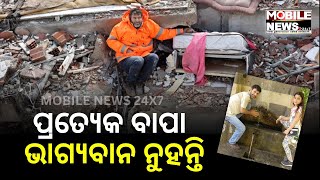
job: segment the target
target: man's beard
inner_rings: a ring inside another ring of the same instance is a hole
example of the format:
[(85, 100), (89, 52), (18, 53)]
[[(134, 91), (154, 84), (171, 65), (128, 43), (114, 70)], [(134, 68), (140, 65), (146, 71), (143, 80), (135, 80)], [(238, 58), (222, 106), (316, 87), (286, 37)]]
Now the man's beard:
[(133, 23), (133, 26), (138, 29), (139, 28), (141, 27), (142, 23)]

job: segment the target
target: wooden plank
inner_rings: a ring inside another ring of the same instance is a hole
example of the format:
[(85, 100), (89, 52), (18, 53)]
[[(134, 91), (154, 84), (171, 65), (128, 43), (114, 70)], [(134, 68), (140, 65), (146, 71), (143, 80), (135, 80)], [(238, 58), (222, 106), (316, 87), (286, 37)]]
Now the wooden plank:
[(165, 93), (165, 94), (170, 95), (174, 94), (181, 85), (183, 82), (185, 77), (185, 73), (184, 75), (174, 82), (174, 83)]
[(73, 74), (80, 73), (93, 70), (98, 68), (101, 66), (94, 66), (90, 67), (81, 69), (74, 70), (70, 70), (66, 73), (70, 74)]
[(64, 76), (66, 73), (70, 65), (71, 64), (75, 54), (74, 55), (75, 51), (75, 49), (73, 46), (70, 51), (69, 51), (67, 56), (60, 67), (59, 68), (59, 73), (57, 73), (61, 76)]

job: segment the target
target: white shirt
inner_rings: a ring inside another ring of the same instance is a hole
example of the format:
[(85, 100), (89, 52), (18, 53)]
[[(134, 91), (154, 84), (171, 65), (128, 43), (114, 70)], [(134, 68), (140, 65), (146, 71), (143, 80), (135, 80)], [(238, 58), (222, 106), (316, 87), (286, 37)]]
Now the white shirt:
[(249, 92), (241, 92), (236, 94), (235, 94), (231, 96), (229, 102), (227, 110), (227, 116), (233, 116), (237, 115), (241, 113), (241, 108), (247, 109), (248, 104), (251, 103), (251, 100)]

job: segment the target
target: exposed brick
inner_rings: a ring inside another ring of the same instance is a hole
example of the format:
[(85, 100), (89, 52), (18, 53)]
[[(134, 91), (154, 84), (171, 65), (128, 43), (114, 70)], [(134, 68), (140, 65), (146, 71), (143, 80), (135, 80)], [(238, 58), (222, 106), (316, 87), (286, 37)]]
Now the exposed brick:
[(63, 49), (59, 46), (55, 48), (50, 52), (48, 53), (51, 54), (55, 56), (57, 56), (61, 54), (62, 50)]
[[(295, 67), (294, 67), (294, 64), (290, 62), (285, 61), (282, 63), (283, 65), (282, 67), (290, 71), (290, 70), (293, 70)], [(284, 67), (283, 66), (284, 66)]]
[(30, 39), (26, 42), (26, 45), (29, 49), (33, 49), (37, 47), (37, 44), (34, 39)]
[(314, 47), (315, 46), (311, 43), (305, 45), (300, 48), (301, 50), (306, 52), (310, 50), (310, 49)]
[(275, 68), (275, 70), (278, 75), (282, 75), (287, 74), (284, 70), (279, 68)]
[(30, 56), (32, 61), (34, 62), (41, 61), (46, 59), (45, 54), (45, 49), (44, 51), (42, 46), (40, 46), (36, 48), (30, 50)]
[(311, 76), (307, 71), (304, 75), (304, 81), (307, 82), (311, 80)]
[(14, 40), (16, 38), (14, 33), (11, 31), (2, 31), (4, 32), (0, 32), (0, 39), (9, 40)]
[(63, 31), (57, 31), (59, 32), (54, 32), (56, 33), (52, 34), (52, 36), (55, 42), (61, 46), (64, 46), (66, 43), (67, 42), (73, 38), (71, 35)]
[(313, 76), (314, 74), (320, 72), (318, 71), (320, 70), (314, 69), (306, 71), (311, 75)]
[(313, 40), (311, 39), (303, 38), (305, 39), (300, 39), (296, 40), (296, 45), (300, 48), (304, 46), (305, 45), (312, 43)]

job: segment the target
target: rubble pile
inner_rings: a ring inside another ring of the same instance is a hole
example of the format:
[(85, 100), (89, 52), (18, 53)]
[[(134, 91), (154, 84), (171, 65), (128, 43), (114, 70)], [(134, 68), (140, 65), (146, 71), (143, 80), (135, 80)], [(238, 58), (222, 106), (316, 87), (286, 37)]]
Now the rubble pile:
[(19, 0), (1, 0), (0, 3), (0, 14), (6, 13), (16, 10), (16, 2)]
[[(231, 78), (223, 77), (208, 77), (207, 82), (204, 86), (197, 86), (195, 83), (195, 75), (190, 73), (181, 74), (177, 74), (171, 71), (168, 71), (168, 66), (166, 70), (165, 70), (158, 67), (152, 76), (149, 85), (150, 87), (153, 86), (161, 88), (165, 91), (169, 91), (181, 78), (183, 80), (178, 84), (177, 89), (172, 95), (174, 99), (176, 97), (178, 106), (184, 107), (188, 106), (189, 107), (193, 106), (198, 107), (209, 107), (214, 108), (220, 106), (228, 106), (229, 97), (231, 90), (233, 81)], [(167, 95), (164, 92), (163, 95)]]
[(304, 8), (315, 7), (319, 7), (319, 0), (298, 0), (296, 4), (296, 0), (263, 0), (259, 3), (258, 8), (260, 10), (272, 9), (283, 8), (287, 9), (290, 8)]
[(227, 107), (229, 99), (229, 98), (226, 94), (212, 91), (202, 91), (196, 88), (194, 88), (189, 86), (187, 87), (183, 87), (179, 89), (178, 90), (174, 96), (177, 97), (179, 106), (182, 107), (190, 106), (199, 107), (209, 107), (213, 108), (220, 107)]
[(309, 88), (313, 91), (317, 83), (314, 76), (318, 76), (319, 72), (319, 29), (315, 29), (311, 35), (307, 37), (296, 39), (289, 39), (277, 38), (272, 36), (268, 39), (258, 35), (250, 33), (243, 33), (246, 37), (255, 43), (257, 47), (256, 53), (255, 62), (253, 66), (251, 74), (258, 77), (279, 81), (284, 83), (296, 85)]
[(58, 31), (51, 34), (45, 34), (41, 33), (34, 35), (27, 33), (29, 35), (17, 35), (10, 31), (0, 32), (0, 97), (2, 98), (14, 95), (18, 93), (23, 93), (31, 99), (36, 99), (44, 91), (55, 91), (66, 92), (72, 90), (83, 90), (89, 84), (96, 84), (101, 83), (105, 85), (113, 85), (113, 79), (117, 77), (111, 74), (109, 75), (107, 71), (110, 63), (110, 51), (106, 48), (104, 36), (95, 34), (79, 35), (75, 35), (62, 31)]

